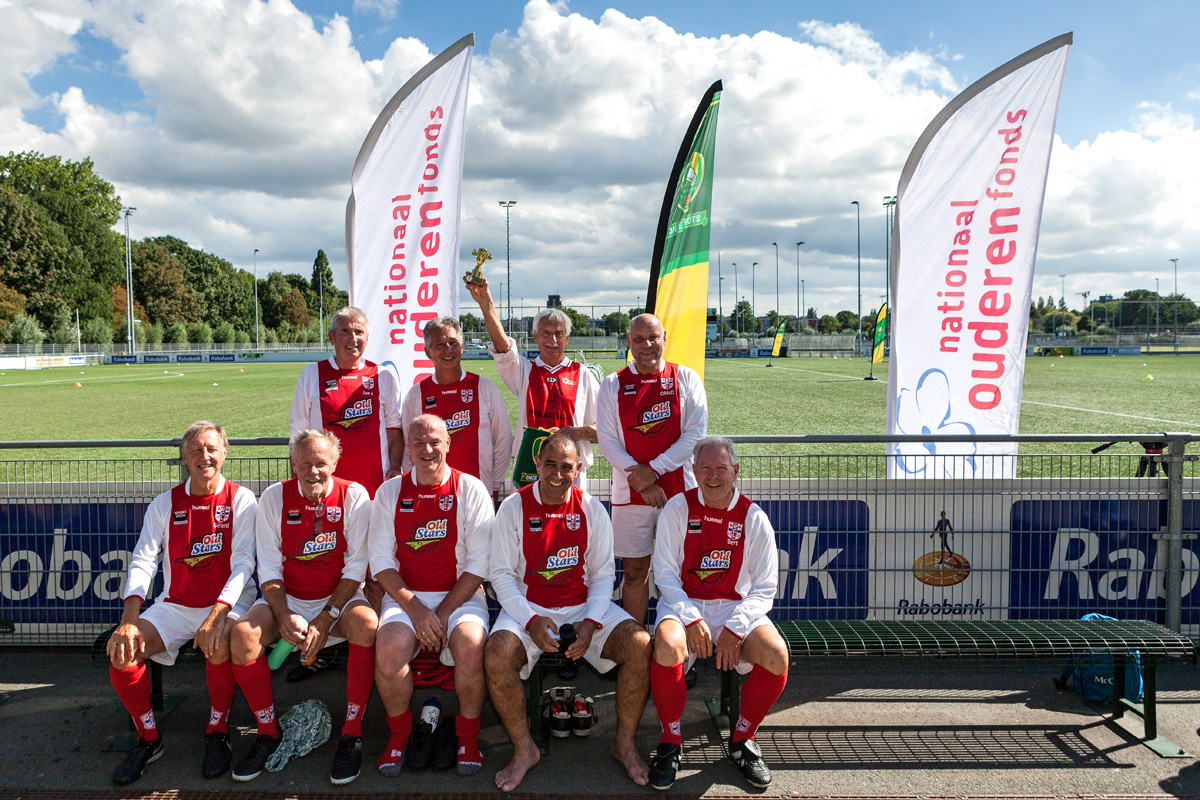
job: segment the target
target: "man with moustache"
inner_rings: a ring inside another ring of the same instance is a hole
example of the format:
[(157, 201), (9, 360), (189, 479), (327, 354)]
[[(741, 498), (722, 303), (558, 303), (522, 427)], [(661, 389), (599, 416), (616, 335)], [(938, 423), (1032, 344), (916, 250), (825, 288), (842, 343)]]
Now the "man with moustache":
[(632, 319), (627, 337), (633, 364), (605, 378), (599, 391), (598, 436), (600, 450), (613, 467), (612, 516), (615, 555), (623, 559), (624, 579), (622, 598), (625, 609), (640, 623), (644, 623), (649, 600), (649, 575), (658, 513), (669, 499), (696, 485), (691, 466), (692, 448), (707, 432), (707, 396), (699, 375), (688, 367), (667, 362), (662, 358), (667, 336), (660, 320), (652, 314), (641, 314)]
[[(181, 438), (180, 455), (188, 472), (187, 481), (156, 497), (146, 510), (142, 532), (134, 549), (126, 583), (122, 619), (107, 642), (111, 683), (136, 725), (138, 740), (112, 776), (116, 785), (128, 785), (139, 778), (148, 764), (162, 756), (163, 745), (151, 704), (151, 679), (145, 665), (147, 658), (168, 666), (175, 662), (179, 649), (191, 638), (204, 655), (211, 710), (206, 734), (202, 774), (209, 779), (228, 772), (231, 756), (228, 734), (228, 715), (236, 689), (229, 652), (229, 637), (234, 624), (254, 602), (254, 529), (257, 503), (251, 490), (226, 480), (220, 473), (229, 448), (223, 427), (202, 419), (190, 425)], [(162, 559), (164, 587), (154, 604), (141, 613)]]
[[(578, 443), (582, 466), (575, 481), (582, 487), (589, 467), (593, 464), (592, 442), (596, 441), (596, 412), (599, 383), (589, 370), (566, 356), (571, 330), (571, 319), (559, 309), (549, 308), (540, 311), (533, 319), (534, 340), (540, 353), (532, 362), (519, 351), (514, 340), (506, 334), (490, 292), (487, 280), (481, 278), (479, 284), (464, 280), (471, 295), (479, 305), (490, 340), (489, 350), (505, 384), (518, 400), (518, 427), (521, 431), (529, 427), (565, 432)], [(521, 436), (515, 436), (512, 453), (515, 458), (521, 442)]]
[(482, 585), (487, 573), (490, 528), (494, 515), (491, 496), (480, 480), (449, 466), (450, 439), (444, 420), (431, 414), (416, 417), (406, 431), (406, 445), (414, 469), (383, 484), (375, 497), (369, 537), (370, 566), (385, 593), (376, 642), (376, 684), (384, 704), (390, 736), (377, 765), (382, 775), (397, 776), (403, 768), (412, 725), (411, 700), (414, 682), (409, 664), (420, 648), (440, 654), (442, 662), (454, 668), (459, 711), (453, 720), (440, 723), (458, 736), (457, 772), (461, 775), (473, 775), (483, 767), (478, 737), (485, 696), (483, 654), (490, 618)]
[[(420, 414), (434, 414), (444, 419), (451, 439), (450, 467), (480, 479), (495, 501), (503, 487), (510, 456), (512, 433), (507, 408), (495, 384), (488, 378), (463, 370), (461, 366), (463, 347), (461, 325), (455, 317), (443, 316), (426, 323), (423, 328), (424, 348), (427, 357), (433, 364), (433, 374), (407, 390), (401, 410), (402, 427), (405, 431)], [(405, 451), (402, 469), (409, 470), (413, 466), (410, 454)]]
[(768, 617), (776, 592), (778, 563), (775, 533), (763, 509), (737, 491), (738, 458), (732, 441), (722, 436), (700, 439), (694, 450), (694, 473), (699, 485), (669, 500), (658, 519), (653, 572), (660, 593), (650, 680), (663, 733), (650, 769), (650, 786), (665, 791), (674, 783), (681, 755), (681, 719), (686, 701), (685, 670), (699, 657), (715, 655), (718, 669), (749, 673), (741, 694), (740, 715), (733, 726), (729, 753), (747, 781), (759, 789), (770, 785), (771, 775), (754, 740), (757, 729), (787, 684), (788, 649)]
[(292, 435), (289, 447), (294, 478), (268, 487), (261, 495), (257, 521), (257, 555), (261, 597), (235, 627), (231, 640), (234, 676), (257, 720), (257, 736), (248, 753), (235, 766), (232, 776), (235, 781), (249, 781), (258, 776), (282, 739), (276, 718), (266, 648), (281, 638), (300, 649), (302, 660), (314, 657), (326, 644), (349, 640), (347, 672), (347, 713), (329, 777), (336, 786), (351, 782), (360, 774), (362, 716), (373, 686), (376, 615), (361, 592), (367, 565), (367, 534), (371, 511), (370, 500), (363, 486), (334, 476), (341, 453), (339, 438), (329, 431), (306, 429)]
[(540, 478), (504, 500), (492, 527), (490, 579), (502, 609), (484, 650), (489, 695), (515, 749), (510, 763), (496, 775), (496, 785), (503, 791), (512, 792), (541, 757), (525, 717), (525, 696), (521, 681), (529, 675), (542, 652), (557, 653), (559, 626), (571, 622), (579, 637), (564, 653), (570, 659), (584, 658), (602, 673), (620, 665), (616, 687), (617, 735), (610, 752), (637, 785), (647, 784), (647, 766), (638, 753), (634, 738), (648, 694), (649, 637), (643, 627), (612, 602), (614, 571), (611, 524), (600, 502), (572, 483), (581, 465), (575, 440), (561, 431), (547, 438), (535, 460)]

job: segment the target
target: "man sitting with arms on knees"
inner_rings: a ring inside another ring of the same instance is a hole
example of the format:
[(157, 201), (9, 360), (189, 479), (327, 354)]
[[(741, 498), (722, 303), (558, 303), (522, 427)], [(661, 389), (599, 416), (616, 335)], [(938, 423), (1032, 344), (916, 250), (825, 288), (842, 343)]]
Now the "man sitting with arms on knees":
[(256, 533), (258, 572), (262, 596), (236, 626), (230, 642), (236, 680), (257, 720), (257, 739), (232, 772), (233, 780), (248, 781), (258, 776), (281, 741), (265, 648), (281, 638), (301, 649), (301, 660), (311, 660), (328, 643), (350, 640), (347, 674), (347, 713), (329, 778), (335, 784), (350, 783), (360, 772), (362, 715), (373, 688), (376, 616), (361, 592), (367, 565), (367, 536), (371, 507), (365, 488), (333, 476), (342, 450), (336, 436), (328, 431), (306, 429), (290, 437), (291, 468), (297, 477), (268, 487), (260, 497)]
[(377, 638), (376, 683), (385, 707), (390, 737), (377, 766), (382, 774), (396, 777), (403, 767), (412, 724), (410, 707), (414, 681), (408, 664), (420, 648), (441, 653), (442, 662), (455, 667), (455, 687), (460, 709), (452, 724), (459, 741), (457, 770), (460, 775), (473, 775), (483, 767), (477, 739), (485, 696), (483, 656), (490, 618), (482, 585), (487, 573), (489, 539), (494, 512), (490, 494), (479, 479), (451, 468), (447, 461), (450, 443), (444, 420), (434, 415), (416, 416), (406, 433), (406, 446), (414, 464), (412, 471), (383, 483), (375, 497), (369, 537), (370, 566), (385, 593)]
[(651, 645), (644, 628), (611, 601), (615, 571), (611, 523), (600, 502), (573, 484), (581, 460), (574, 440), (561, 431), (547, 438), (535, 460), (540, 479), (505, 499), (497, 513), (491, 540), (490, 579), (502, 609), (486, 645), (485, 658), (489, 695), (515, 749), (511, 762), (495, 776), (498, 788), (512, 792), (541, 757), (525, 717), (525, 697), (521, 681), (529, 676), (542, 652), (558, 653), (557, 634), (561, 625), (571, 622), (579, 637), (564, 653), (569, 659), (583, 658), (603, 673), (620, 664), (616, 690), (617, 735), (611, 752), (638, 786), (647, 783), (647, 766), (637, 752), (634, 738), (648, 694), (648, 667)]
[(759, 789), (770, 785), (771, 777), (753, 736), (787, 683), (787, 647), (768, 617), (776, 591), (778, 564), (775, 533), (764, 511), (734, 488), (739, 466), (733, 441), (723, 437), (706, 437), (694, 447), (694, 473), (699, 486), (669, 500), (658, 521), (653, 570), (660, 595), (650, 682), (663, 733), (649, 774), (652, 788), (668, 790), (675, 780), (681, 753), (681, 719), (686, 701), (685, 670), (698, 657), (716, 656), (717, 669), (750, 673), (741, 695), (740, 715), (731, 734), (730, 755), (748, 781)]
[[(148, 658), (165, 665), (173, 664), (182, 645), (192, 638), (205, 657), (211, 707), (202, 772), (209, 779), (229, 770), (228, 714), (236, 688), (229, 657), (229, 636), (235, 622), (254, 602), (254, 528), (257, 503), (250, 490), (226, 480), (220, 472), (229, 448), (223, 427), (202, 419), (187, 427), (179, 450), (190, 477), (182, 484), (156, 497), (146, 510), (142, 532), (134, 549), (125, 588), (124, 613), (107, 644), (111, 682), (136, 725), (139, 739), (112, 777), (117, 785), (128, 785), (140, 777), (146, 765), (162, 756), (163, 747), (151, 704), (151, 679), (144, 664)], [(139, 612), (156, 576), (160, 555), (164, 577), (164, 590), (144, 614)]]

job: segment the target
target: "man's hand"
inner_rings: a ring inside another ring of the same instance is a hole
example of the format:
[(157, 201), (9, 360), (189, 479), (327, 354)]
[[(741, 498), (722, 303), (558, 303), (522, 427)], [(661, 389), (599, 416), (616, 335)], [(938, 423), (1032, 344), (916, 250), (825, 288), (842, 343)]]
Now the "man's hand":
[(473, 300), (483, 309), (487, 306), (493, 306), (494, 302), (491, 296), (488, 282), (486, 278), (481, 278), (481, 284), (471, 283), (464, 275), (463, 279)]
[(631, 489), (640, 493), (644, 492), (651, 486), (656, 484), (658, 480), (658, 476), (652, 468), (646, 464), (640, 464), (626, 468), (628, 483)]
[(303, 646), (305, 640), (308, 624), (298, 615), (290, 612), (279, 617), (278, 627), (281, 638), (297, 647)]
[(705, 621), (703, 619), (685, 628), (688, 650), (695, 653), (700, 658), (707, 658), (713, 654), (713, 646), (711, 632)]
[(549, 617), (538, 615), (528, 624), (528, 631), (535, 644), (546, 653), (554, 653), (558, 652), (557, 628)]
[(646, 504), (655, 508), (662, 508), (666, 503), (668, 498), (662, 488), (656, 484), (654, 484), (644, 491), (640, 492), (640, 494)]
[(301, 662), (311, 662), (325, 646), (329, 631), (333, 626), (333, 621), (328, 612), (323, 610), (310, 622), (305, 635), (301, 652)]
[(448, 644), (446, 634), (447, 628), (437, 614), (414, 597), (412, 605), (415, 607), (406, 609), (413, 624), (421, 648), (433, 652), (439, 652)]
[(107, 644), (106, 650), (111, 662), (121, 664), (130, 663), (145, 652), (145, 644), (138, 626), (130, 622), (122, 622), (114, 631)]
[(715, 650), (717, 669), (722, 670), (734, 670), (740, 659), (740, 648), (743, 640), (737, 638), (731, 631), (725, 629), (719, 637)]
[(385, 481), (395, 477), (401, 476), (403, 474), (403, 470), (399, 468), (391, 467), (385, 472), (384, 477)]
[(586, 619), (573, 624), (577, 634), (577, 640), (569, 646), (565, 653), (568, 658), (575, 660), (583, 657), (586, 653), (590, 645), (596, 626), (594, 622)]
[(219, 602), (214, 605), (206, 619), (197, 630), (194, 638), (196, 645), (204, 655), (206, 659), (211, 659), (218, 649), (230, 607), (223, 603)]

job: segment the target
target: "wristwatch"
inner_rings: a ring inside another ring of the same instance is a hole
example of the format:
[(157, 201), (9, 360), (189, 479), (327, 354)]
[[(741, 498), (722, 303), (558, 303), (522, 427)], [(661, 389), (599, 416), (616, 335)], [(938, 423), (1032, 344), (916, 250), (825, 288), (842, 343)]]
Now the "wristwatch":
[(323, 610), (328, 613), (332, 620), (336, 621), (340, 616), (343, 609), (335, 607), (331, 605), (326, 605)]

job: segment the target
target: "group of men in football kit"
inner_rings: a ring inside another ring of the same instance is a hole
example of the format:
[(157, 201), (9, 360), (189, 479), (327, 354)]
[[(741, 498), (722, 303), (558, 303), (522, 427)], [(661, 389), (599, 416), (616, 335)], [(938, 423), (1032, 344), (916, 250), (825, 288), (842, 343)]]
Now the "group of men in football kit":
[[(663, 360), (667, 332), (653, 314), (634, 317), (628, 333), (631, 364), (601, 381), (566, 355), (572, 323), (562, 311), (548, 308), (533, 319), (538, 356), (528, 360), (504, 330), (485, 281), (467, 286), (480, 307), (502, 380), (518, 401), (518, 426), (549, 430), (533, 457), (538, 479), (499, 501), (516, 444), (503, 398), (493, 381), (462, 369), (462, 327), (452, 316), (430, 320), (422, 332), (433, 373), (402, 395), (394, 374), (364, 359), (369, 323), (359, 309), (341, 309), (330, 323), (331, 357), (302, 369), (291, 410), (289, 452), (293, 478), (267, 487), (259, 497), (220, 474), (229, 447), (222, 427), (202, 420), (187, 428), (180, 449), (189, 478), (150, 503), (129, 571), (121, 621), (108, 642), (111, 681), (137, 728), (139, 740), (112, 776), (118, 785), (130, 784), (165, 751), (151, 705), (147, 658), (169, 666), (189, 639), (204, 654), (211, 707), (201, 774), (249, 782), (260, 774), (281, 742), (266, 652), (278, 641), (289, 643), (310, 663), (325, 646), (347, 642), (346, 711), (329, 778), (334, 785), (352, 782), (361, 772), (363, 713), (375, 688), (384, 706), (388, 736), (376, 764), (381, 775), (396, 776), (404, 769), (412, 728), (413, 660), (422, 650), (454, 669), (458, 712), (448, 721), (458, 739), (457, 772), (469, 776), (484, 766), (478, 739), (484, 703), (489, 697), (513, 747), (512, 759), (494, 777), (498, 789), (514, 791), (541, 756), (528, 728), (523, 684), (542, 653), (558, 653), (560, 628), (570, 624), (576, 637), (564, 654), (616, 675), (616, 733), (611, 753), (636, 784), (670, 789), (680, 765), (687, 671), (697, 657), (715, 656), (717, 666), (747, 675), (740, 716), (733, 725), (730, 755), (750, 784), (765, 788), (772, 779), (753, 737), (787, 682), (787, 649), (768, 618), (776, 588), (775, 536), (765, 513), (735, 488), (739, 461), (731, 440), (707, 436), (707, 397), (696, 371)], [(234, 765), (227, 720), (238, 687), (256, 720), (256, 736)], [(594, 441), (613, 468), (611, 514), (584, 489)], [(661, 740), (648, 764), (638, 752), (634, 736), (651, 694), (661, 723)], [(651, 566), (660, 596), (653, 640), (645, 627)], [(623, 561), (622, 607), (613, 602), (617, 556)], [(142, 609), (159, 568), (165, 583), (154, 603)], [(484, 590), (488, 583), (501, 609), (491, 624)]]

